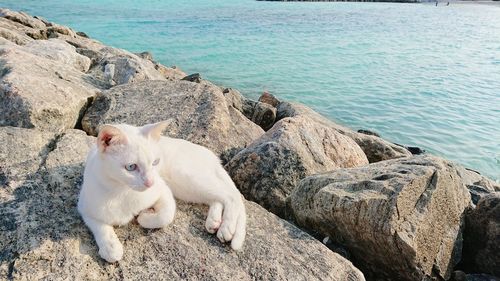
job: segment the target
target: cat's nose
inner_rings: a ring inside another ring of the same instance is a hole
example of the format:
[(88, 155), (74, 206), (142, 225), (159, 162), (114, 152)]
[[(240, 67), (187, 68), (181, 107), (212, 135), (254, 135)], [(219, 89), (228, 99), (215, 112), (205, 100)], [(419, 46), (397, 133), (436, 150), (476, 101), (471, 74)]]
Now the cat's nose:
[(153, 179), (147, 179), (144, 181), (144, 185), (149, 188), (150, 187), (154, 184), (154, 183)]

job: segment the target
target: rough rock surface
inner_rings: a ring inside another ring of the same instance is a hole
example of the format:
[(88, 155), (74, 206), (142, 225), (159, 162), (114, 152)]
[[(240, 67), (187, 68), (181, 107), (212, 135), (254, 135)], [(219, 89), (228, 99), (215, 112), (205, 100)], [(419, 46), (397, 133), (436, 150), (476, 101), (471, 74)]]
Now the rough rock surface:
[(267, 92), (265, 92), (260, 96), (258, 101), (264, 103), (268, 104), (274, 107), (277, 107), (280, 102), (275, 96)]
[(500, 277), (500, 192), (494, 192), (490, 194), (482, 197), (475, 208), (467, 212), (466, 217), (466, 227), (464, 233), (464, 238), (463, 265), (467, 272), (480, 273), (488, 273)]
[(258, 102), (253, 101), (248, 99), (244, 99), (242, 103), (242, 112), (246, 117), (266, 131), (270, 129), (274, 125), (276, 117), (276, 108), (266, 103)]
[(491, 192), (500, 191), (500, 184), (497, 183), (483, 176), (477, 172), (472, 170), (461, 167), (459, 167), (458, 170), (462, 180), (469, 190), (474, 204), (477, 204), (480, 199), (485, 196), (489, 195)]
[(228, 163), (226, 167), (237, 186), (247, 199), (257, 202), (269, 210), (281, 216), (286, 217), (285, 202), (287, 196), (292, 192), (299, 180), (306, 176), (339, 168), (350, 167), (356, 167), (369, 164), (363, 152), (355, 142), (331, 128), (324, 126), (305, 116), (282, 119), (278, 122), (260, 138), (239, 153)]
[(136, 125), (142, 125), (169, 119), (175, 120), (167, 130), (167, 135), (172, 137), (181, 138), (206, 146), (217, 154), (224, 156), (231, 155), (243, 148), (263, 134), (262, 129), (243, 116), (240, 112), (227, 102), (220, 88), (206, 81), (198, 83), (179, 81), (153, 81), (130, 84), (114, 87), (110, 90), (97, 96), (93, 104), (88, 110), (82, 121), (83, 127), (89, 134), (96, 135), (98, 126), (107, 123), (126, 123)]
[[(80, 130), (69, 130), (59, 137), (51, 151), (45, 151), (36, 162), (41, 164), (30, 180), (24, 182), (10, 194), (0, 193), (1, 230), (0, 279), (30, 280), (67, 278), (73, 280), (92, 280), (127, 279), (140, 280), (150, 279), (173, 280), (334, 280), (364, 280), (363, 275), (349, 261), (330, 251), (322, 244), (289, 223), (280, 219), (253, 203), (247, 202), (248, 221), (247, 238), (243, 251), (235, 252), (220, 243), (215, 236), (208, 234), (204, 228), (205, 207), (180, 203), (174, 223), (161, 230), (146, 230), (133, 223), (116, 229), (118, 236), (124, 244), (125, 252), (123, 260), (114, 264), (109, 264), (100, 259), (94, 240), (76, 211), (77, 196), (82, 179), (83, 162), (90, 147), (96, 141)], [(23, 146), (0, 146), (1, 155), (6, 155), (6, 150), (12, 150), (2, 165), (15, 166), (26, 159)], [(30, 133), (37, 134), (34, 130), (18, 129), (17, 137)], [(40, 142), (35, 140), (34, 144), (41, 148)]]
[[(0, 82), (0, 125), (7, 125), (30, 128), (34, 127), (46, 130), (58, 131), (75, 126), (89, 98), (95, 95), (98, 90), (91, 82), (92, 78), (74, 66), (83, 64), (84, 58), (77, 53), (74, 48), (63, 41), (50, 41), (52, 42), (40, 44), (31, 42), (24, 46), (19, 46), (7, 41), (0, 41), (0, 64), (2, 75)], [(36, 49), (35, 45), (42, 46)], [(62, 48), (54, 48), (55, 45)]]
[(412, 154), (405, 148), (387, 141), (379, 137), (362, 133), (355, 132), (350, 129), (335, 123), (309, 108), (301, 104), (286, 102), (281, 102), (277, 108), (277, 120), (287, 117), (291, 117), (301, 115), (306, 115), (313, 119), (317, 122), (330, 127), (351, 138), (360, 146), (366, 155), (370, 163), (372, 163), (392, 159), (412, 156)]
[(462, 182), (455, 166), (440, 158), (429, 156), (412, 157), (386, 161), (355, 169), (341, 169), (331, 172), (308, 177), (301, 181), (290, 197), (290, 204), (299, 225), (320, 232), (346, 247), (350, 253), (355, 264), (370, 278), (378, 278), (384, 280), (425, 280), (429, 278), (448, 279), (460, 258), (464, 209), (470, 206), (470, 195)]

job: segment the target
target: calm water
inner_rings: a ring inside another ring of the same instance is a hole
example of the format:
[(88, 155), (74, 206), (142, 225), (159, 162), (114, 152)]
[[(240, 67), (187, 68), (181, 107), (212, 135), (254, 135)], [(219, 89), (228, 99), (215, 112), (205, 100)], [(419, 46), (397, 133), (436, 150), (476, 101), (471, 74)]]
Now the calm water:
[(177, 65), (187, 72), (200, 72), (205, 77), (219, 84), (240, 89), (245, 95), (256, 98), (264, 89), (283, 99), (303, 102), (341, 123), (356, 129), (363, 128), (375, 130), (391, 141), (418, 146), (477, 170), (494, 178), (500, 179), (500, 6), (452, 5), (448, 7), (418, 4), (346, 3), (284, 3), (243, 0), (216, 1), (212, 0), (186, 1), (160, 0), (150, 1), (146, 4), (131, 0), (109, 1), (54, 1), (0, 0), (0, 6), (23, 10), (86, 32), (104, 43), (134, 51), (151, 50), (157, 60), (167, 65)]

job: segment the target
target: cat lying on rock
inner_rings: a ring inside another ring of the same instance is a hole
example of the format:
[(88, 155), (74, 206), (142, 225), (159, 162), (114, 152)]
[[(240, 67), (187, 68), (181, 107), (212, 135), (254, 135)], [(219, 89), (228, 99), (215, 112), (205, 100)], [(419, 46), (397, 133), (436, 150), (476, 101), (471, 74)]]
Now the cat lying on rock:
[(174, 197), (188, 202), (209, 204), (209, 209), (205, 225), (208, 232), (215, 233), (221, 242), (231, 242), (231, 247), (235, 250), (241, 249), (245, 238), (246, 216), (242, 196), (214, 153), (203, 147), (184, 140), (161, 136), (162, 131), (167, 127), (168, 121), (137, 127), (125, 124), (115, 125), (105, 125), (101, 127), (97, 139), (97, 145), (88, 153), (84, 174), (84, 179), (78, 202), (78, 209), (84, 221), (92, 232), (99, 248), (99, 255), (108, 262), (119, 261), (123, 255), (123, 247), (112, 226), (128, 224), (136, 215), (138, 223), (145, 228), (161, 228), (173, 222), (176, 207)]

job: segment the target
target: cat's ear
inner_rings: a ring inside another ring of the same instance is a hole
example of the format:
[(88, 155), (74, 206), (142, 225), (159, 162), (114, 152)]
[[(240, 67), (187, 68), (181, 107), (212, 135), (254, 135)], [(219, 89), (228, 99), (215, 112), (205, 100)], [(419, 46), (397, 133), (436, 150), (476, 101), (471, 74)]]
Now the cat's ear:
[(119, 129), (116, 127), (109, 125), (104, 125), (100, 127), (99, 132), (97, 139), (98, 146), (100, 151), (105, 152), (109, 147), (120, 144), (125, 144), (127, 143), (127, 139), (123, 132)]
[(159, 140), (161, 136), (163, 131), (172, 123), (172, 120), (166, 120), (168, 121), (164, 121), (156, 123), (146, 125), (142, 127), (141, 126), (141, 131), (144, 136), (148, 138), (152, 138), (153, 140), (158, 141)]

